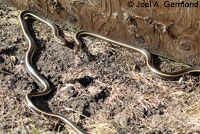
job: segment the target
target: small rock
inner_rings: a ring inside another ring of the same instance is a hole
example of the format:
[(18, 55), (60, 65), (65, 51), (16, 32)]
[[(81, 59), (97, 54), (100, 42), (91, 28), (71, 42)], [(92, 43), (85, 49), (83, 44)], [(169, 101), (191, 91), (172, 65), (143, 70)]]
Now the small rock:
[(60, 89), (60, 93), (59, 91), (57, 95), (61, 97), (59, 98), (63, 101), (69, 100), (68, 99), (69, 97), (73, 97), (77, 95), (79, 93), (74, 89), (74, 85), (72, 84), (66, 84), (65, 86)]
[(11, 61), (15, 64), (17, 60), (18, 59), (14, 56), (11, 56)]

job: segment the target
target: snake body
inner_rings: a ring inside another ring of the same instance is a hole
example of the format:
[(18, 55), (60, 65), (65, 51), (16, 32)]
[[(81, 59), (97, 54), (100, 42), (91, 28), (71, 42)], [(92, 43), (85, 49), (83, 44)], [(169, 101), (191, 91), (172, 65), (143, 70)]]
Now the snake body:
[(63, 44), (65, 44), (66, 43), (64, 39), (60, 36), (57, 28), (55, 25), (41, 17), (34, 13), (30, 11), (23, 11), (19, 16), (20, 23), (24, 34), (29, 44), (29, 47), (26, 54), (25, 59), (25, 66), (27, 71), (33, 79), (35, 79), (41, 86), (43, 90), (44, 91), (38, 92), (31, 92), (26, 95), (25, 100), (28, 107), (34, 112), (38, 114), (42, 114), (48, 116), (53, 117), (62, 121), (67, 125), (69, 126), (78, 133), (80, 134), (84, 134), (86, 133), (82, 130), (70, 120), (62, 116), (57, 114), (44, 111), (35, 106), (32, 101), (32, 98), (39, 97), (47, 95), (51, 92), (52, 89), (50, 85), (46, 79), (34, 68), (32, 62), (32, 58), (34, 54), (36, 48), (36, 44), (29, 31), (26, 23), (24, 19), (27, 16), (31, 16), (45, 23), (50, 26), (53, 30), (54, 36), (56, 37), (57, 41)]
[(152, 55), (146, 50), (145, 49), (138, 46), (133, 45), (129, 44), (119, 41), (117, 41), (107, 37), (100, 34), (88, 31), (78, 31), (75, 35), (75, 41), (80, 47), (82, 43), (80, 39), (83, 36), (90, 36), (101, 39), (108, 42), (118, 45), (122, 47), (123, 47), (134, 50), (144, 55), (146, 59), (146, 62), (147, 66), (153, 74), (160, 78), (165, 79), (167, 79), (172, 80), (185, 74), (187, 74), (193, 72), (200, 72), (200, 67), (196, 66), (191, 67), (187, 68), (174, 72), (169, 73), (163, 72), (159, 70), (154, 66), (153, 61)]
[[(41, 86), (43, 90), (42, 92), (31, 92), (26, 95), (26, 103), (29, 108), (34, 112), (38, 114), (42, 114), (47, 116), (54, 117), (64, 122), (78, 133), (81, 134), (85, 134), (85, 132), (76, 125), (73, 122), (66, 118), (62, 116), (57, 114), (44, 111), (38, 108), (33, 104), (32, 99), (32, 98), (39, 97), (47, 95), (51, 92), (51, 87), (46, 79), (40, 74), (37, 71), (33, 66), (32, 62), (32, 58), (34, 54), (36, 48), (36, 44), (29, 31), (25, 21), (24, 18), (27, 16), (31, 16), (45, 23), (50, 26), (53, 30), (54, 36), (56, 37), (57, 41), (63, 44), (67, 43), (66, 42), (65, 39), (64, 39), (60, 36), (59, 35), (57, 27), (53, 24), (45, 19), (30, 11), (23, 11), (19, 16), (20, 23), (24, 34), (29, 44), (29, 47), (25, 57), (25, 66), (27, 71), (33, 79), (35, 79)], [(140, 47), (133, 45), (132, 45), (118, 41), (112, 39), (97, 33), (92, 32), (88, 31), (79, 31), (75, 34), (74, 38), (75, 42), (80, 47), (82, 43), (80, 39), (83, 36), (90, 36), (101, 39), (120, 46), (123, 47), (134, 50), (141, 53), (142, 54), (146, 57), (146, 64), (153, 74), (161, 78), (168, 79), (173, 79), (185, 74), (192, 72), (200, 72), (200, 67), (192, 67), (181, 70), (176, 72), (168, 73), (163, 72), (159, 70), (155, 67), (153, 63), (153, 59), (150, 53), (146, 50)]]

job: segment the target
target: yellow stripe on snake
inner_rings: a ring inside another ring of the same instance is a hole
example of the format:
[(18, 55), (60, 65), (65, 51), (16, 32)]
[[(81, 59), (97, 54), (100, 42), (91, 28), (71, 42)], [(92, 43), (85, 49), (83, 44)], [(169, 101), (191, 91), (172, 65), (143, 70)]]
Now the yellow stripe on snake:
[[(25, 66), (27, 71), (30, 75), (33, 78), (42, 86), (43, 90), (42, 92), (38, 92), (34, 93), (31, 92), (26, 95), (26, 103), (29, 108), (34, 112), (38, 114), (42, 114), (48, 116), (56, 118), (62, 121), (67, 125), (73, 129), (78, 133), (81, 134), (85, 134), (85, 132), (76, 125), (73, 122), (66, 118), (60, 115), (41, 110), (34, 105), (32, 101), (32, 98), (39, 97), (47, 95), (51, 92), (51, 88), (49, 84), (45, 78), (40, 74), (37, 71), (33, 66), (32, 63), (32, 58), (34, 54), (36, 48), (36, 44), (33, 38), (32, 38), (27, 26), (25, 20), (24, 21), (25, 16), (32, 16), (37, 19), (45, 23), (50, 26), (53, 30), (54, 35), (58, 42), (62, 43), (60, 44), (64, 44), (66, 43), (65, 39), (60, 36), (59, 35), (57, 27), (53, 24), (45, 19), (30, 11), (23, 11), (19, 16), (20, 23), (24, 34), (29, 44), (29, 47), (25, 57)], [(83, 36), (90, 36), (98, 38), (117, 45), (123, 47), (134, 50), (142, 54), (146, 57), (146, 62), (147, 66), (153, 74), (161, 78), (168, 79), (173, 79), (181, 76), (182, 75), (192, 72), (200, 72), (200, 67), (192, 67), (181, 70), (176, 72), (168, 73), (163, 72), (155, 68), (154, 64), (153, 63), (153, 59), (150, 53), (146, 50), (140, 47), (133, 45), (114, 40), (107, 37), (99, 34), (97, 33), (86, 31), (78, 31), (74, 36), (75, 43), (79, 46), (82, 44), (80, 38)]]
[(31, 76), (33, 78), (42, 86), (43, 90), (42, 92), (38, 92), (34, 93), (31, 92), (26, 95), (26, 98), (25, 96), (27, 106), (34, 112), (38, 114), (42, 114), (48, 116), (56, 118), (64, 122), (78, 133), (80, 134), (84, 134), (86, 133), (82, 130), (70, 120), (62, 116), (57, 114), (44, 111), (35, 106), (32, 101), (32, 98), (37, 97), (39, 97), (47, 95), (51, 92), (52, 89), (49, 84), (47, 80), (40, 74), (37, 71), (33, 66), (32, 63), (32, 58), (36, 48), (36, 44), (34, 40), (31, 36), (25, 21), (24, 18), (29, 15), (45, 23), (51, 27), (53, 30), (55, 38), (56, 36), (57, 41), (63, 44), (65, 44), (66, 43), (64, 39), (60, 36), (59, 36), (57, 27), (53, 24), (41, 17), (30, 11), (23, 11), (19, 16), (20, 23), (24, 34), (29, 44), (29, 47), (25, 57), (25, 66), (27, 71)]

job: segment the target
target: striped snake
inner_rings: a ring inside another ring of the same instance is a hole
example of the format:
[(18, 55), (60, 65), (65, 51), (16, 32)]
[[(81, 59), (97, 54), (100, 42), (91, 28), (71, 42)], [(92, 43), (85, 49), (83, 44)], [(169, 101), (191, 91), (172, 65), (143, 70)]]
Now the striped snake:
[[(29, 31), (26, 23), (24, 19), (27, 16), (31, 16), (45, 23), (53, 29), (53, 32), (55, 37), (58, 42), (62, 44), (66, 44), (66, 40), (59, 35), (58, 28), (53, 24), (45, 19), (30, 11), (23, 11), (19, 16), (21, 27), (29, 45), (25, 58), (25, 66), (27, 71), (33, 79), (35, 79), (41, 86), (43, 90), (44, 91), (34, 93), (32, 92), (28, 93), (25, 98), (27, 106), (34, 112), (38, 114), (42, 114), (48, 116), (56, 118), (62, 121), (67, 125), (73, 129), (78, 133), (81, 134), (85, 134), (85, 132), (76, 125), (70, 120), (66, 118), (63, 116), (53, 113), (48, 112), (40, 109), (33, 104), (32, 99), (32, 98), (36, 98), (41, 97), (47, 95), (51, 92), (52, 89), (48, 82), (33, 66), (32, 62), (32, 58), (34, 54), (36, 48), (36, 44)], [(163, 72), (157, 69), (156, 68), (153, 63), (153, 59), (150, 53), (146, 50), (138, 46), (132, 45), (118, 41), (112, 39), (94, 32), (86, 31), (78, 31), (74, 36), (74, 40), (77, 45), (80, 46), (82, 45), (80, 38), (83, 36), (90, 36), (101, 39), (106, 41), (117, 45), (123, 47), (134, 50), (142, 54), (146, 57), (146, 62), (147, 66), (153, 74), (161, 78), (168, 79), (173, 79), (181, 76), (182, 75), (192, 72), (200, 72), (200, 67), (192, 67), (181, 70), (176, 72), (168, 73)]]
[(27, 71), (33, 79), (35, 79), (41, 86), (43, 90), (42, 92), (31, 92), (27, 94), (26, 95), (25, 100), (28, 107), (34, 112), (38, 114), (42, 114), (48, 116), (56, 118), (64, 122), (78, 133), (80, 134), (84, 134), (86, 133), (82, 130), (70, 120), (60, 115), (53, 113), (48, 112), (40, 109), (33, 104), (32, 99), (33, 98), (39, 97), (47, 95), (51, 92), (52, 89), (50, 85), (46, 79), (40, 74), (38, 72), (33, 66), (32, 62), (32, 58), (36, 48), (36, 44), (33, 38), (32, 38), (25, 21), (24, 18), (27, 16), (32, 16), (37, 19), (45, 23), (50, 26), (53, 30), (54, 35), (59, 43), (64, 44), (66, 43), (65, 39), (64, 39), (60, 36), (59, 35), (58, 29), (55, 25), (41, 17), (34, 13), (30, 11), (23, 11), (19, 16), (20, 23), (24, 34), (29, 44), (29, 47), (25, 57), (25, 66)]

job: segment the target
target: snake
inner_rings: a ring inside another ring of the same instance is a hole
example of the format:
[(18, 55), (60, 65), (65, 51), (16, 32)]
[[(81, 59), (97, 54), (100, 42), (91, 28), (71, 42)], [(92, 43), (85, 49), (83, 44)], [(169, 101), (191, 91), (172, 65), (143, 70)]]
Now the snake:
[(45, 111), (39, 108), (33, 103), (32, 99), (35, 98), (45, 96), (49, 94), (52, 90), (52, 88), (49, 83), (45, 78), (45, 77), (38, 72), (34, 66), (33, 67), (32, 60), (33, 56), (36, 49), (36, 44), (30, 33), (27, 25), (25, 19), (26, 16), (31, 16), (45, 23), (53, 29), (54, 36), (58, 42), (62, 44), (66, 44), (66, 40), (59, 35), (59, 31), (56, 25), (41, 17), (35, 13), (31, 11), (22, 11), (19, 16), (19, 18), (22, 30), (24, 35), (28, 42), (29, 46), (25, 56), (25, 67), (30, 76), (40, 84), (43, 90), (40, 92), (31, 92), (27, 94), (26, 93), (25, 100), (26, 104), (30, 110), (39, 115), (44, 115), (55, 118), (62, 121), (63, 122), (78, 133), (79, 134), (85, 134), (85, 132), (78, 126), (70, 120), (67, 118), (58, 114)]
[(115, 44), (119, 46), (127, 48), (138, 52), (144, 55), (146, 60), (146, 64), (147, 66), (154, 75), (162, 79), (170, 80), (174, 80), (179, 77), (183, 75), (188, 74), (194, 72), (200, 72), (200, 67), (196, 66), (194, 66), (186, 68), (173, 72), (163, 72), (158, 69), (155, 67), (152, 55), (150, 52), (143, 48), (135, 45), (130, 44), (120, 41), (112, 39), (106, 36), (102, 35), (98, 33), (93, 32), (89, 31), (81, 30), (75, 34), (75, 39), (74, 39), (76, 44), (80, 47), (82, 44), (81, 37), (85, 36), (89, 36), (101, 39), (102, 40)]
[[(37, 114), (42, 114), (48, 116), (53, 117), (60, 120), (70, 127), (78, 133), (81, 134), (85, 134), (86, 132), (84, 131), (70, 120), (58, 114), (49, 112), (42, 110), (35, 106), (33, 102), (32, 103), (32, 98), (40, 97), (48, 95), (51, 91), (52, 89), (50, 85), (46, 79), (35, 69), (32, 63), (32, 58), (34, 54), (36, 48), (36, 44), (29, 31), (25, 19), (26, 16), (31, 16), (45, 23), (53, 29), (53, 32), (55, 37), (58, 42), (62, 44), (66, 44), (66, 40), (62, 37), (59, 34), (59, 32), (57, 26), (42, 17), (31, 11), (22, 11), (19, 16), (19, 18), (22, 30), (28, 42), (29, 46), (25, 58), (25, 66), (27, 71), (33, 79), (35, 79), (41, 86), (43, 90), (40, 92), (31, 92), (27, 94), (25, 98), (27, 106), (28, 106), (30, 110)], [(106, 36), (94, 32), (82, 30), (79, 31), (74, 34), (74, 41), (80, 49), (82, 42), (81, 38), (84, 36), (90, 36), (101, 39), (119, 46), (134, 50), (144, 55), (146, 60), (146, 64), (152, 73), (153, 74), (160, 78), (165, 79), (169, 79), (171, 80), (186, 74), (193, 72), (200, 72), (200, 67), (196, 66), (189, 67), (175, 72), (163, 72), (156, 68), (154, 64), (152, 54), (144, 48), (131, 44), (112, 39)]]

